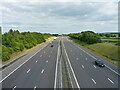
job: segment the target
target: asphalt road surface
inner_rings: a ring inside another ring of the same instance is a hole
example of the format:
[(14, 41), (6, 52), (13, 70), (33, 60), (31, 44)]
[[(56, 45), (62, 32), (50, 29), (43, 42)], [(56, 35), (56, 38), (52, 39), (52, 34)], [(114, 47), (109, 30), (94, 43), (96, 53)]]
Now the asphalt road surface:
[[(33, 90), (34, 90), (38, 88), (57, 88), (56, 85), (57, 83), (58, 75), (61, 75), (62, 77), (63, 78), (62, 74), (56, 74), (61, 72), (58, 72), (60, 71), (55, 68), (57, 68), (60, 51), (60, 43), (61, 41), (62, 53), (63, 58), (64, 56), (64, 61), (68, 64), (67, 66), (69, 73), (70, 81), (73, 87), (71, 88), (114, 88), (118, 88), (118, 77), (120, 77), (120, 75), (117, 70), (118, 70), (118, 67), (107, 61), (98, 56), (87, 50), (82, 47), (80, 47), (66, 38), (67, 37), (58, 37), (57, 39), (52, 41), (54, 47), (50, 47), (51, 43), (49, 42), (46, 43), (34, 51), (33, 51), (29, 54), (7, 67), (3, 70), (2, 71), (3, 77), (1, 81), (0, 79), (0, 83), (2, 83), (2, 88), (9, 88), (12, 90), (19, 88), (30, 88)], [(106, 67), (102, 68), (95, 65), (94, 62), (95, 60), (99, 60), (99, 59), (106, 63)], [(63, 81), (64, 79), (61, 79), (61, 84)], [(61, 62), (60, 65), (62, 64)], [(65, 87), (60, 87), (63, 88)]]

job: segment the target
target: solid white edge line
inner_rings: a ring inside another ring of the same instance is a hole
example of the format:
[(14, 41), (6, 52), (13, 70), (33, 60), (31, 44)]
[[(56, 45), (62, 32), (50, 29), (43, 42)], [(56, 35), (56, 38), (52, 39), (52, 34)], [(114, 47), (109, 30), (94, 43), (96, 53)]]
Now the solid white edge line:
[(80, 47), (75, 44), (72, 45), (74, 45), (80, 49), (87, 54), (96, 60), (98, 59), (96, 58), (95, 57), (84, 50), (80, 48)]
[(120, 74), (111, 68), (109, 66), (105, 65), (106, 67), (115, 73), (119, 76), (120, 76)]
[(60, 61), (60, 66), (61, 78), (60, 77), (61, 81), (61, 87), (59, 88), (63, 88), (62, 81), (62, 69), (61, 65), (62, 67), (61, 62), (63, 61)]
[[(84, 50), (80, 48), (80, 47), (75, 44), (72, 45), (74, 45), (80, 49), (87, 54), (96, 60), (98, 59), (96, 58), (95, 57)], [(105, 65), (106, 67), (115, 73), (119, 76), (120, 76), (120, 74), (111, 68), (109, 66)], [(70, 40), (70, 42), (71, 42), (71, 41)]]
[(34, 88), (34, 90), (36, 89), (36, 85)]
[(46, 45), (42, 48), (39, 50), (29, 58), (19, 66), (10, 73), (5, 77), (1, 80), (0, 79), (0, 83), (1, 83), (13, 73), (22, 66), (34, 56), (43, 49), (48, 45), (49, 44)]
[(13, 86), (15, 87), (11, 90), (15, 90), (16, 86)]
[(27, 70), (27, 73), (31, 72), (30, 71), (30, 70), (31, 69)]
[[(66, 50), (67, 49), (64, 48), (67, 58), (68, 62), (70, 66), (75, 80), (78, 88), (80, 89), (80, 86), (79, 85), (76, 77), (73, 69), (71, 65), (70, 60), (68, 57)], [(66, 47), (64, 45), (64, 44), (63, 42), (63, 47)]]
[(95, 85), (96, 83), (96, 82), (92, 77), (92, 81), (94, 82)]
[(115, 83), (110, 79), (108, 78), (109, 81), (113, 84)]
[(59, 49), (60, 48), (59, 43), (60, 45), (60, 41), (59, 39), (58, 48), (57, 57), (56, 64), (55, 77), (54, 86), (54, 90), (56, 89), (56, 86), (57, 74), (58, 62)]

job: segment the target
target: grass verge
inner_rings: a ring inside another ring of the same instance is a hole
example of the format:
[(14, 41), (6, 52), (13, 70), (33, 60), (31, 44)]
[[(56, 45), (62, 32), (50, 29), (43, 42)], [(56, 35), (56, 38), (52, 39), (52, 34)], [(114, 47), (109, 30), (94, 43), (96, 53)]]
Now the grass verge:
[(120, 48), (120, 46), (117, 46), (113, 43), (107, 43), (109, 42), (103, 43), (92, 44), (90, 45), (83, 42), (81, 42), (78, 40), (68, 37), (69, 39), (78, 44), (82, 46), (91, 51), (97, 55), (105, 59), (106, 60), (107, 60), (116, 65), (120, 67), (120, 63), (119, 65), (120, 61), (118, 54), (119, 55), (118, 53), (120, 53), (120, 50), (117, 48)]

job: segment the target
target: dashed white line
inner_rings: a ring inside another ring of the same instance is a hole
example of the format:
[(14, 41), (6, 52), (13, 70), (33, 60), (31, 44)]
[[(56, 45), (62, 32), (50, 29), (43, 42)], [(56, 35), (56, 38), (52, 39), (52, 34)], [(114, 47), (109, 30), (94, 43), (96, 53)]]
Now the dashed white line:
[(92, 77), (92, 81), (94, 82), (95, 85), (96, 83), (96, 82)]
[(48, 63), (48, 60), (45, 62)]
[(109, 81), (113, 84), (115, 83), (110, 79), (108, 78)]
[(36, 63), (38, 62), (37, 60)]
[(86, 51), (82, 49), (78, 46), (75, 44), (74, 45), (87, 54), (96, 60), (98, 59), (96, 58), (92, 55)]
[(93, 65), (94, 68), (97, 68), (95, 67), (97, 66)]
[[(5, 77), (1, 80), (0, 79), (0, 83), (1, 83), (12, 74), (21, 67), (27, 62), (34, 56), (44, 48), (49, 44), (47, 44), (42, 48), (40, 49), (34, 54), (30, 57), (28, 59), (15, 69)], [(15, 64), (15, 63), (14, 62), (14, 64)], [(9, 67), (9, 66), (8, 65), (8, 67)]]
[(50, 59), (50, 54), (49, 57)]
[[(98, 59), (86, 51), (82, 49), (78, 46), (76, 44), (72, 44), (74, 45), (87, 54), (96, 60)], [(120, 76), (120, 73), (117, 72), (111, 68), (109, 66), (105, 65), (106, 67), (115, 73), (119, 76)], [(87, 60), (87, 59), (86, 58), (86, 60)]]
[(42, 56), (43, 55), (39, 56), (42, 57)]
[(36, 89), (36, 85), (34, 88), (34, 90)]
[(13, 86), (15, 87), (11, 90), (15, 90), (16, 86)]
[(27, 72), (28, 74), (30, 72), (30, 68)]
[(76, 60), (79, 60), (79, 58), (76, 58)]
[(44, 69), (42, 69), (41, 73), (44, 73)]
[(82, 68), (84, 68), (84, 65), (82, 65)]

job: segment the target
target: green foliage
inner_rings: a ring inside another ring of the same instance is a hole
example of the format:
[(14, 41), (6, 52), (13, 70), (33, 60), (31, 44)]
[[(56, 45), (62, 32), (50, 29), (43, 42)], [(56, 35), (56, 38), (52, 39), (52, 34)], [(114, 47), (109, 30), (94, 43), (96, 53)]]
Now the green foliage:
[(120, 42), (117, 42), (116, 45), (120, 46)]
[(3, 48), (2, 55), (2, 60), (5, 61), (9, 60), (11, 55), (14, 53), (22, 51), (25, 49), (28, 49), (34, 47), (32, 46), (36, 46), (36, 45), (46, 41), (45, 39), (49, 38), (50, 36), (51, 38), (51, 34), (43, 34), (35, 32), (24, 32), (20, 33), (18, 30), (14, 30), (10, 29), (8, 33), (4, 33), (2, 36), (2, 50)]
[(105, 37), (103, 38), (107, 37), (106, 38), (114, 37), (118, 37), (119, 33), (99, 33), (97, 34), (101, 37)]
[(101, 41), (100, 36), (97, 34), (91, 31), (86, 31), (84, 32), (71, 34), (68, 35), (72, 38), (77, 39), (88, 44), (100, 43)]

